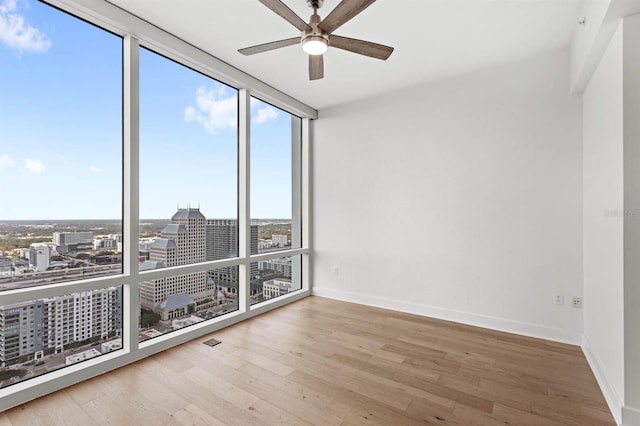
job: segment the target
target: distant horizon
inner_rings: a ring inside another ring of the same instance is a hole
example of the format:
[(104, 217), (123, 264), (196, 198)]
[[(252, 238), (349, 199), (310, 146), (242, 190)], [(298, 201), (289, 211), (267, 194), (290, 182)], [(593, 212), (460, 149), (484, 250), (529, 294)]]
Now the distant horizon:
[[(0, 219), (0, 223), (13, 222), (75, 222), (79, 221), (86, 222), (122, 222), (122, 219), (106, 219), (101, 219)], [(253, 218), (250, 220), (255, 221), (255, 220), (262, 221), (267, 220), (290, 221), (293, 219), (289, 218), (285, 218), (265, 217), (263, 218)], [(169, 221), (172, 219), (170, 218), (141, 218), (139, 222), (150, 221)], [(238, 220), (238, 218), (230, 217), (206, 217), (206, 219)]]
[[(0, 180), (3, 184), (3, 200), (0, 206), (0, 217), (16, 217), (2, 220), (86, 220), (103, 215), (118, 218), (123, 210), (123, 121), (122, 38), (41, 2), (32, 0), (0, 1), (0, 25), (9, 16), (13, 24), (4, 27), (0, 43), (0, 85), (2, 92), (0, 103)], [(142, 47), (139, 52), (139, 127), (139, 183), (137, 189), (140, 216), (161, 218), (173, 213), (174, 205), (197, 205), (214, 217), (236, 216), (238, 208), (238, 90)], [(250, 106), (251, 120), (251, 215), (255, 217), (284, 217), (292, 215), (292, 114), (252, 97)], [(71, 219), (52, 219), (48, 217), (76, 216)]]

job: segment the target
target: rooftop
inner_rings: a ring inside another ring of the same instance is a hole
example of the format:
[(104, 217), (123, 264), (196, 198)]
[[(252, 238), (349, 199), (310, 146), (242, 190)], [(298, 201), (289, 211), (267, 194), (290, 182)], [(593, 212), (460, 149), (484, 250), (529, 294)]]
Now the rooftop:
[(163, 228), (162, 233), (165, 234), (174, 234), (185, 233), (187, 232), (185, 227), (184, 226), (179, 224), (171, 223), (172, 224), (168, 224)]
[(176, 294), (168, 296), (167, 299), (160, 304), (159, 309), (166, 312), (171, 310), (183, 308), (187, 306), (195, 304), (194, 300), (190, 295), (182, 293), (183, 294)]
[(162, 261), (158, 261), (146, 260), (140, 266), (139, 270), (142, 271), (149, 270), (158, 269), (163, 267), (163, 263)]
[(185, 209), (179, 208), (177, 212), (172, 216), (172, 221), (178, 220), (193, 219), (205, 219), (205, 216), (201, 213), (199, 209), (193, 208), (187, 208)]

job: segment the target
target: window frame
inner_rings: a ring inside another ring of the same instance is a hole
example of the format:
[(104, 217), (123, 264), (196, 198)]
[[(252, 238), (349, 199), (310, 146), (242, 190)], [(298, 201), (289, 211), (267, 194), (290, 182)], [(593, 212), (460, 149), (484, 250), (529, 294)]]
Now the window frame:
[[(4, 410), (106, 372), (308, 296), (311, 294), (310, 271), (311, 253), (310, 228), (310, 171), (311, 121), (318, 118), (316, 110), (219, 60), (199, 49), (105, 1), (99, 0), (47, 0), (45, 3), (117, 35), (123, 37), (123, 130), (123, 257), (122, 274), (6, 291), (0, 293), (4, 305), (111, 287), (122, 286), (123, 349), (23, 381), (0, 389), (0, 411)], [(238, 139), (238, 191), (239, 257), (145, 271), (138, 271), (139, 206), (139, 50), (141, 46), (239, 90)], [(293, 213), (292, 226), (298, 221), (301, 231), (301, 248), (276, 251), (272, 253), (250, 254), (250, 132), (251, 108), (250, 101), (252, 96), (258, 98), (302, 119), (300, 128), (301, 148), (299, 169), (300, 179), (299, 200), (294, 200), (300, 207), (298, 214)], [(229, 266), (239, 266), (238, 310), (143, 342), (138, 342), (138, 317), (140, 308), (139, 285), (141, 281), (220, 268)], [(250, 302), (250, 267), (253, 262), (297, 255), (301, 257), (302, 289), (252, 306)]]

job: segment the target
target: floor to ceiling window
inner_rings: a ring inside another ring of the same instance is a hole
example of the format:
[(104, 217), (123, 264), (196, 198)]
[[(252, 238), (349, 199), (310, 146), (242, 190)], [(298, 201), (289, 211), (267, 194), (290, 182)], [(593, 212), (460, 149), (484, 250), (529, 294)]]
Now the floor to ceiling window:
[[(116, 278), (99, 286), (86, 286), (85, 282), (122, 274), (122, 167), (123, 155), (122, 120), (122, 38), (39, 2), (18, 2), (5, 0), (0, 3), (0, 178), (2, 184), (2, 200), (0, 204), (0, 292), (14, 292), (29, 289), (19, 302), (0, 304), (0, 387), (6, 387), (121, 348), (122, 332), (122, 285)], [(55, 293), (39, 291), (42, 286), (59, 286)]]
[[(143, 47), (140, 56), (140, 271), (238, 257), (238, 91)], [(238, 280), (237, 267), (231, 266), (148, 280), (140, 281), (141, 314), (149, 320), (141, 323), (141, 341), (156, 336), (238, 310)]]
[(2, 184), (2, 200), (0, 204), (0, 250), (3, 254), (0, 276), (0, 291), (122, 273), (118, 247), (122, 234), (122, 38), (36, 1), (20, 2), (0, 0), (0, 177)]
[[(300, 167), (301, 161), (301, 119), (256, 98), (251, 98), (251, 220), (256, 236), (255, 247), (252, 243), (252, 253), (274, 253), (291, 248), (299, 248), (301, 244), (300, 197), (301, 181)], [(263, 260), (251, 263), (251, 303), (256, 304), (301, 289), (299, 256), (288, 256), (284, 257), (262, 257)]]
[[(0, 0), (0, 180), (3, 189), (0, 209), (0, 410), (215, 330), (308, 294), (308, 206), (306, 201), (309, 119), (316, 112), (213, 58), (109, 4), (98, 1), (50, 0), (56, 7), (36, 0)], [(218, 67), (234, 75), (227, 82)]]

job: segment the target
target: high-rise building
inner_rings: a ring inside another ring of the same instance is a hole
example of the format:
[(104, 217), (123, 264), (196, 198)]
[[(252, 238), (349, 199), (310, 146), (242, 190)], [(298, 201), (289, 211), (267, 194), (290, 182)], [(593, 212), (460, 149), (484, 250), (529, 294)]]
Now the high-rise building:
[(239, 238), (238, 221), (235, 219), (206, 219), (206, 260), (209, 261), (229, 258), (238, 256), (239, 244)]
[[(142, 264), (141, 270), (146, 270), (237, 257), (239, 246), (238, 219), (206, 219), (198, 208), (179, 209), (162, 231), (160, 236), (149, 247), (149, 259)], [(174, 319), (192, 313), (202, 303), (206, 301), (217, 300), (217, 289), (231, 296), (237, 294), (239, 277), (238, 266), (215, 269), (211, 271), (187, 274), (142, 282), (140, 286), (141, 303), (143, 307), (159, 312), (164, 320)], [(250, 293), (255, 296), (262, 294), (262, 281), (257, 261), (250, 266)], [(250, 254), (258, 253), (258, 225), (250, 225)]]
[[(238, 256), (239, 250), (239, 235), (238, 220), (234, 219), (207, 219), (206, 224), (206, 261), (225, 259)], [(208, 271), (208, 275), (214, 282), (217, 287), (227, 293), (236, 294), (238, 287), (238, 267), (234, 266)], [(258, 254), (258, 225), (251, 225), (250, 230), (250, 254)], [(257, 263), (252, 263), (250, 268), (251, 280), (252, 283), (251, 294), (261, 290), (256, 278), (259, 275)]]
[(46, 271), (50, 265), (50, 249), (47, 245), (41, 244), (36, 245), (32, 245), (29, 250), (29, 262), (32, 267), (38, 272)]
[(35, 358), (41, 358), (45, 353), (62, 352), (65, 346), (74, 342), (83, 342), (96, 337), (103, 339), (121, 334), (122, 326), (122, 294), (121, 287), (107, 288), (9, 305), (0, 306), (0, 330), (4, 330), (0, 338), (0, 366), (4, 367)]
[(53, 232), (53, 243), (57, 252), (60, 253), (65, 253), (81, 251), (91, 251), (93, 246), (93, 233), (90, 231), (86, 231), (82, 232)]
[[(167, 267), (204, 262), (206, 258), (206, 219), (199, 209), (193, 208), (185, 208), (177, 211), (162, 231), (160, 236), (149, 247), (149, 260), (143, 263), (141, 270), (153, 269), (161, 267)], [(196, 302), (210, 297), (211, 290), (215, 290), (215, 286), (207, 280), (205, 271), (196, 273), (186, 274), (149, 281), (142, 282), (140, 286), (141, 303), (145, 308), (159, 311), (164, 319), (171, 319), (181, 316), (192, 309), (192, 303), (181, 307), (177, 306), (173, 303), (164, 303), (170, 296), (183, 294), (191, 296)], [(187, 298), (172, 298), (171, 301), (182, 300)]]

